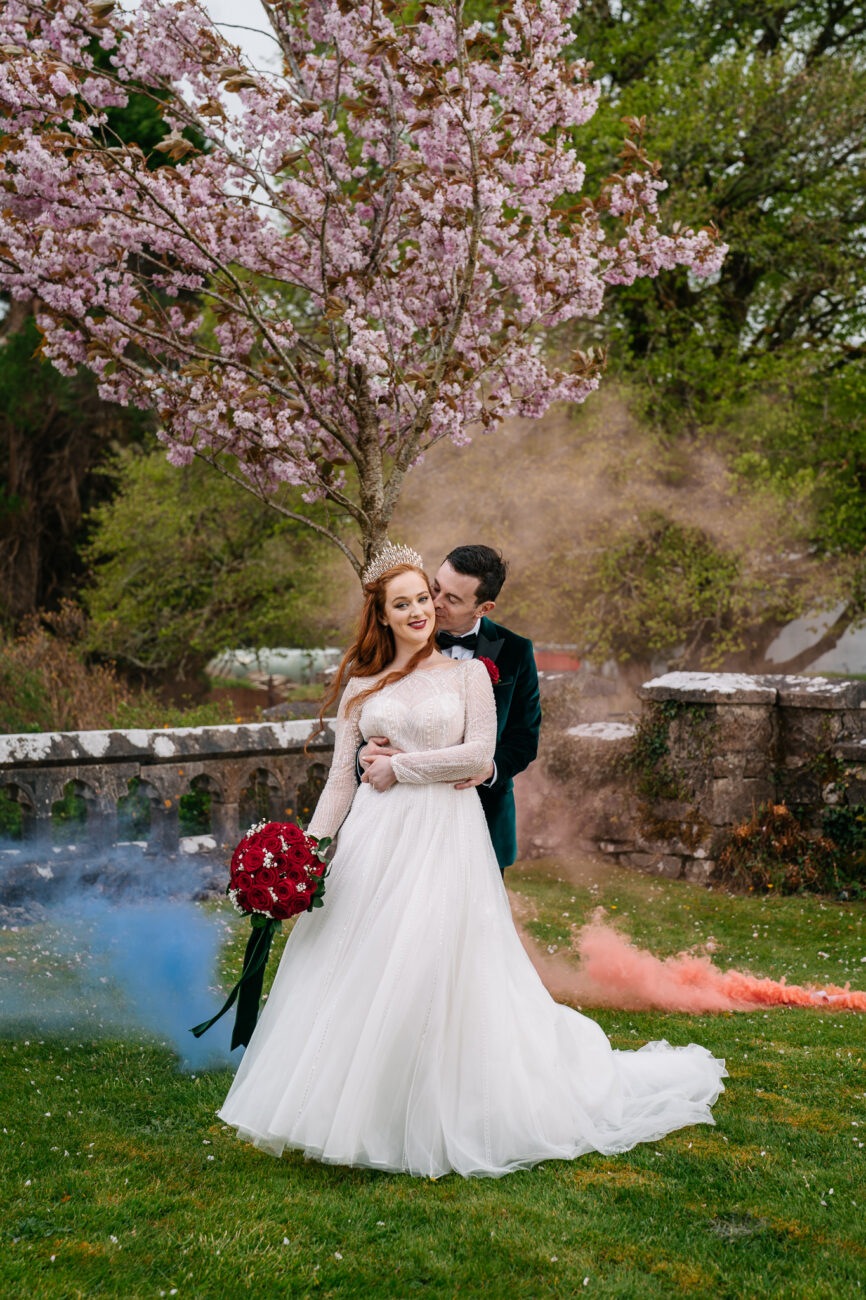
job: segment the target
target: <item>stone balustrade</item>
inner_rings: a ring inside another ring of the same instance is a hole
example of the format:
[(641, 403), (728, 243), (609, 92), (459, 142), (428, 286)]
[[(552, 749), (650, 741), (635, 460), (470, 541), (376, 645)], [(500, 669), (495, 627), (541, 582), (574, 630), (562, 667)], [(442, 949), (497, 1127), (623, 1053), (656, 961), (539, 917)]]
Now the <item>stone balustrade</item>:
[(305, 720), (244, 725), (0, 735), (0, 789), (22, 807), (25, 840), (48, 839), (53, 808), (70, 789), (86, 801), (88, 841), (111, 843), (117, 838), (118, 802), (133, 788), (150, 803), (150, 843), (169, 853), (178, 848), (178, 810), (182, 795), (201, 791), (210, 795), (211, 833), (219, 845), (237, 843), (242, 817), (246, 826), (258, 810), (275, 820), (308, 819), (326, 777), (334, 743), (330, 726), (303, 751), (314, 724)]
[(642, 714), (632, 722), (581, 722), (543, 735), (538, 774), (529, 784), (525, 799), (524, 852), (538, 857), (574, 845), (607, 853), (624, 865), (673, 878), (710, 879), (717, 856), (735, 825), (747, 821), (760, 806), (785, 801), (813, 830), (820, 831), (827, 808), (866, 805), (866, 682), (815, 677), (676, 672), (655, 679), (638, 688)]
[[(805, 677), (670, 672), (640, 687), (641, 714), (626, 720), (599, 717), (610, 697), (605, 683), (581, 680), (578, 674), (552, 675), (541, 684), (545, 719), (538, 762), (517, 780), (521, 857), (537, 857), (578, 848), (599, 850), (627, 866), (671, 877), (707, 880), (732, 829), (764, 804), (784, 801), (818, 831), (828, 808), (866, 807), (866, 682)], [(231, 726), (0, 736), (0, 787), (21, 806), (28, 841), (49, 836), (52, 809), (70, 788), (87, 803), (87, 840), (116, 842), (118, 803), (134, 786), (150, 803), (150, 844), (169, 853), (178, 848), (178, 809), (182, 795), (204, 790), (210, 797), (211, 833), (219, 845), (232, 844), (256, 816), (307, 820), (327, 775), (334, 742), (330, 727), (303, 751), (313, 723), (300, 720)]]

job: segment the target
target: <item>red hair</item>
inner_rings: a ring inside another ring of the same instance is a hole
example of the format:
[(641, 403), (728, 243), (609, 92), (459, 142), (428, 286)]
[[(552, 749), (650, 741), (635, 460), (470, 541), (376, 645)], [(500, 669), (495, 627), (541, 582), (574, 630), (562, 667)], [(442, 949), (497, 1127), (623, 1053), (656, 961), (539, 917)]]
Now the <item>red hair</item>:
[[(318, 719), (318, 726), (308, 739), (312, 739), (324, 729), (324, 713), (333, 704), (349, 677), (372, 677), (383, 671), (394, 658), (396, 650), (395, 639), (391, 628), (382, 622), (388, 585), (396, 577), (403, 573), (415, 572), (422, 578), (429, 593), (431, 584), (423, 570), (406, 562), (389, 569), (374, 581), (364, 584), (365, 599), (355, 638), (345, 653), (329, 689), (324, 697)], [(367, 698), (385, 687), (405, 677), (436, 649), (435, 623), (427, 641), (412, 657), (404, 667), (387, 674), (382, 680), (356, 696), (352, 703), (353, 709), (361, 707)]]

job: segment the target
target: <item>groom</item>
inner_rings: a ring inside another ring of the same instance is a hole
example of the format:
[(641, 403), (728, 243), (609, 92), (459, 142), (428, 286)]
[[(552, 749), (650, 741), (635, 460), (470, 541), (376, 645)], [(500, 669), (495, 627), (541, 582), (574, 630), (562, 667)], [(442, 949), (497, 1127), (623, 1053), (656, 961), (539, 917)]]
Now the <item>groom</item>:
[[(453, 658), (483, 658), (495, 665), (493, 690), (497, 714), (497, 741), (492, 768), (456, 784), (457, 789), (477, 788), (501, 871), (514, 862), (517, 854), (516, 820), (512, 778), (536, 758), (541, 717), (538, 681), (532, 643), (489, 619), (506, 576), (506, 565), (498, 552), (484, 545), (465, 545), (450, 551), (431, 584), (437, 621), (437, 642), (442, 653)], [(389, 747), (387, 737), (373, 737), (358, 753), (359, 769), (376, 757), (400, 752)]]

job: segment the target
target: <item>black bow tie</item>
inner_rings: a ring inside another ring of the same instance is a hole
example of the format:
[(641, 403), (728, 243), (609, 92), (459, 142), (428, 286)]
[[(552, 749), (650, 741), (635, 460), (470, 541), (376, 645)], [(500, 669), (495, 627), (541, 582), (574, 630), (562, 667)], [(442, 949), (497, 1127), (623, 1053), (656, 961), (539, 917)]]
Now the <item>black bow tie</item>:
[(455, 636), (445, 631), (437, 632), (436, 638), (440, 649), (446, 649), (456, 646), (470, 649), (474, 651), (477, 647), (478, 637), (478, 633), (469, 633), (463, 636)]

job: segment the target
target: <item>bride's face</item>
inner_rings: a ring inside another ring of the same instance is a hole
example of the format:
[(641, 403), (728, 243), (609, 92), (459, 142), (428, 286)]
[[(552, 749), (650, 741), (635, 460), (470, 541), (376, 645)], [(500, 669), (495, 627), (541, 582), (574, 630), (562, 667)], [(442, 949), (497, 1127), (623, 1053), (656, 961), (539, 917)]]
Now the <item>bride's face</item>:
[(409, 650), (413, 654), (429, 641), (435, 619), (432, 596), (424, 579), (418, 572), (410, 571), (396, 575), (387, 585), (381, 622), (391, 628), (397, 646)]

